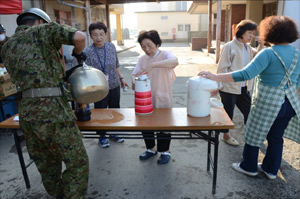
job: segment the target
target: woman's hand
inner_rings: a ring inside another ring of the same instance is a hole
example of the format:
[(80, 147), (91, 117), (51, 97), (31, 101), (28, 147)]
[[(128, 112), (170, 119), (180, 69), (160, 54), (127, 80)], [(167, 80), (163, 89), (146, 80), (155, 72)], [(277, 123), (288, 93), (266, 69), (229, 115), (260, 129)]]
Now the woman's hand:
[(211, 91), (210, 95), (211, 93), (211, 96), (217, 96), (219, 92), (218, 88), (217, 90)]
[(135, 80), (136, 74), (133, 74), (131, 79), (132, 87), (131, 86), (132, 90), (135, 90)]
[[(214, 79), (216, 75), (213, 74), (208, 71), (202, 71), (198, 73), (198, 76), (209, 79), (214, 80)], [(215, 90), (210, 92), (211, 96), (217, 96), (219, 92), (219, 89)]]
[(126, 82), (124, 78), (120, 78), (121, 83), (121, 87), (129, 87), (129, 86)]
[(260, 38), (258, 35), (256, 38), (255, 36), (255, 41), (259, 42), (258, 43), (258, 47), (259, 47), (263, 48), (264, 46), (264, 41), (261, 39)]
[(138, 72), (135, 76), (138, 76), (146, 74), (153, 69), (153, 66), (151, 65), (147, 67), (144, 69), (140, 69), (142, 70)]
[(216, 79), (216, 75), (211, 73), (212, 72), (206, 71), (202, 71), (198, 73), (198, 76), (209, 79), (214, 80)]
[(135, 76), (137, 77), (142, 75), (146, 73), (144, 71), (140, 71), (136, 73)]

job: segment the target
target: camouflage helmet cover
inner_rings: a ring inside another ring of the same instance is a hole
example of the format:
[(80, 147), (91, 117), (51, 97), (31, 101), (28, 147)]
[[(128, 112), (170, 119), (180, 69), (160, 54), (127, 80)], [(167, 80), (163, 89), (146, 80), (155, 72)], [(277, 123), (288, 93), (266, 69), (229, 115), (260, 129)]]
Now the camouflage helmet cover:
[(42, 19), (46, 22), (49, 23), (51, 22), (51, 20), (48, 14), (42, 10), (38, 8), (32, 8), (28, 9), (22, 12), (17, 18), (17, 24), (20, 25), (22, 20), (26, 18), (30, 19), (30, 16), (34, 15), (41, 18)]

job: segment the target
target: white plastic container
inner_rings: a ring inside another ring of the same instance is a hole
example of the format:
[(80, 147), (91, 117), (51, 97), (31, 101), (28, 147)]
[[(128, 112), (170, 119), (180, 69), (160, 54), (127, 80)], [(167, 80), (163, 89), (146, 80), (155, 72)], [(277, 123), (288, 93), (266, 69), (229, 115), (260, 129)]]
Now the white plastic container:
[(199, 77), (197, 76), (198, 77), (193, 77), (188, 80), (187, 83), (188, 90), (187, 95), (187, 114), (194, 117), (205, 117), (209, 115), (210, 113), (210, 96), (211, 96), (210, 92), (217, 89), (218, 87), (217, 83), (214, 81), (204, 78)]

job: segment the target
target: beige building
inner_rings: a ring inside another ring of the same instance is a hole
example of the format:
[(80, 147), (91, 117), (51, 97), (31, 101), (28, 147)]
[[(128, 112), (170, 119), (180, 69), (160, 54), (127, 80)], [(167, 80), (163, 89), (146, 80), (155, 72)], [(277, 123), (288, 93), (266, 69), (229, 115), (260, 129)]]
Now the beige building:
[[(202, 27), (207, 27), (208, 24), (203, 24), (200, 15), (192, 15), (187, 12), (187, 8), (189, 3), (185, 1), (177, 1), (175, 2), (171, 2), (149, 3), (139, 4), (139, 8), (136, 13), (137, 19), (137, 32), (144, 30), (150, 30), (152, 29), (157, 30), (160, 35), (161, 39), (165, 40), (174, 41), (188, 41), (190, 38), (190, 33), (193, 31), (199, 31), (201, 25), (205, 25)], [(205, 23), (207, 22), (204, 20)]]
[[(208, 39), (206, 46), (204, 42), (203, 43), (204, 37), (200, 37), (192, 43), (192, 49), (194, 49), (193, 46), (199, 46), (203, 47), (207, 46), (208, 49), (211, 53), (211, 38), (216, 40), (216, 61), (217, 63), (219, 58), (220, 52), (220, 41), (229, 42), (233, 37), (233, 31), (238, 23), (242, 20), (246, 19), (250, 19), (254, 21), (258, 24), (263, 19), (268, 16), (275, 15), (279, 15), (288, 16), (292, 18), (299, 23), (300, 15), (299, 17), (300, 1), (298, 0), (262, 0), (258, 1), (250, 0), (238, 0), (234, 1), (224, 0), (216, 0), (212, 1), (204, 0), (197, 0), (192, 3), (188, 10), (189, 14), (199, 14), (208, 13), (208, 5), (211, 1), (211, 13), (209, 14), (212, 18), (212, 24), (209, 24), (211, 32), (211, 34), (207, 35)], [(290, 45), (292, 45), (298, 48), (300, 47), (299, 39)], [(258, 44), (253, 40), (251, 45), (255, 46)]]
[(157, 30), (160, 35), (161, 39), (168, 40), (187, 41), (188, 37), (188, 33), (191, 31), (198, 31), (199, 27), (199, 15), (191, 15), (184, 11), (175, 12), (169, 11), (171, 12), (167, 12), (161, 11), (163, 12), (137, 12), (137, 24), (138, 32), (145, 30), (150, 30), (152, 29)]
[[(221, 14), (221, 24), (220, 22), (221, 28), (220, 34), (221, 41), (227, 42), (231, 40), (233, 36), (233, 30), (240, 21), (244, 19), (250, 19), (254, 21), (258, 24), (261, 20), (267, 16), (274, 15), (280, 15), (289, 16), (296, 20), (299, 23), (300, 16), (299, 18), (300, 1), (296, 0), (262, 0), (258, 1), (248, 0), (238, 0), (234, 1), (224, 0), (220, 0)], [(198, 0), (194, 2), (189, 6), (188, 11), (189, 14), (197, 14), (195, 15), (204, 14), (208, 14), (208, 0)], [(217, 1), (212, 1), (213, 29), (213, 38), (216, 39), (217, 10), (218, 6)]]

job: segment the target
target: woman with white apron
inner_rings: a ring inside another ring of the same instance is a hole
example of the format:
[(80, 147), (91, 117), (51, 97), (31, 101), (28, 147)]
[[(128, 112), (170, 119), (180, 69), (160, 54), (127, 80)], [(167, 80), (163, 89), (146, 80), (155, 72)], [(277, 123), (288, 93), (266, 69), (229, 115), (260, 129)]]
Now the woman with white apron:
[[(297, 90), (299, 90), (300, 80), (300, 62), (298, 58), (300, 55), (299, 50), (287, 44), (296, 41), (299, 37), (296, 23), (290, 18), (282, 16), (270, 16), (262, 21), (259, 26), (260, 37), (263, 41), (271, 43), (272, 47), (263, 50), (242, 70), (235, 72), (214, 75), (206, 71), (201, 71), (198, 75), (217, 81), (228, 81), (228, 82), (248, 80), (258, 75), (252, 98), (251, 110), (245, 127), (244, 136), (245, 144), (243, 154), (243, 161), (240, 163), (233, 163), (232, 168), (236, 171), (251, 176), (257, 176), (258, 170), (262, 172), (270, 179), (275, 179), (281, 163), (283, 146), (283, 136), (300, 143), (300, 102), (297, 96)], [(267, 151), (262, 163), (258, 163), (259, 148), (263, 143), (266, 138), (268, 142)]]

